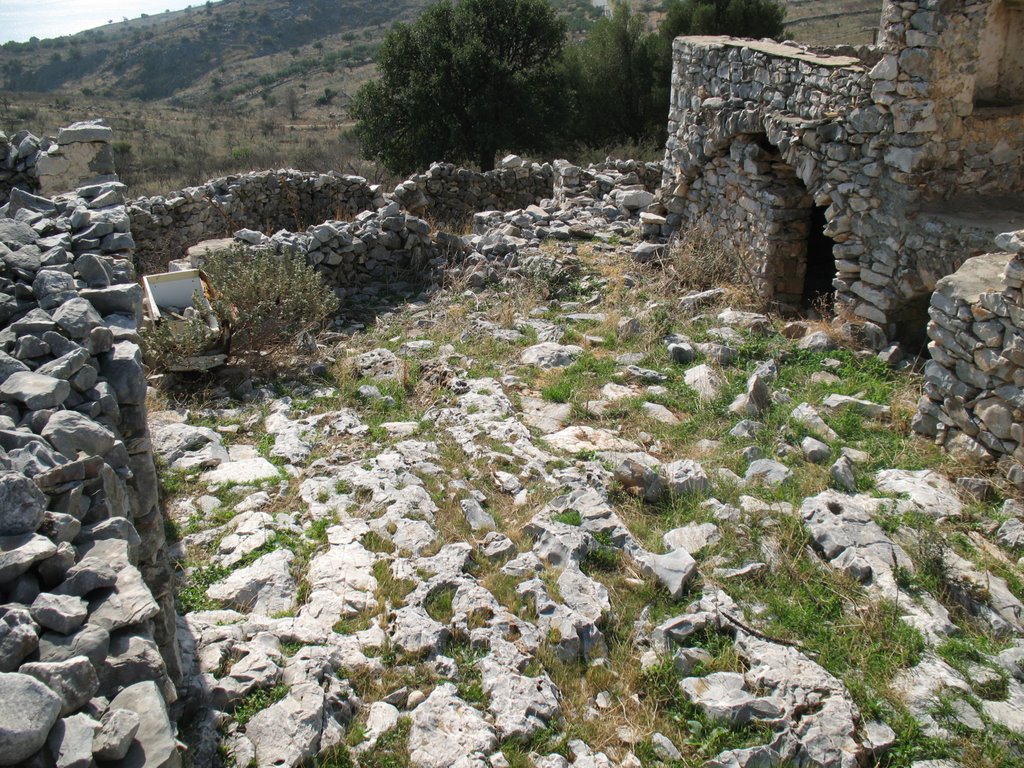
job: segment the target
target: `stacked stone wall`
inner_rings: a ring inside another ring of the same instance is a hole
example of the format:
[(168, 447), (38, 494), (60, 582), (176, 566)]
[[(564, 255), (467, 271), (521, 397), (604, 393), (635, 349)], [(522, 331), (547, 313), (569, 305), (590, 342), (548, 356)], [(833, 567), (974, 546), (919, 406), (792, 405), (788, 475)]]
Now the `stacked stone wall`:
[(183, 257), (189, 247), (205, 240), (229, 236), (238, 229), (252, 229), (267, 233), (282, 229), (293, 231), (330, 219), (344, 219), (383, 203), (379, 188), (368, 183), (365, 178), (335, 173), (308, 173), (292, 170), (279, 170), (224, 177), (165, 195), (132, 200), (129, 207), (132, 231), (135, 237), (137, 262), (142, 272), (162, 272), (169, 261)]
[[(316, 269), (342, 300), (359, 300), (423, 285), (436, 279), (444, 263), (444, 248), (436, 243), (427, 222), (402, 211), (396, 201), (378, 210), (361, 212), (353, 221), (328, 220), (298, 233), (280, 231), (270, 237), (254, 231), (240, 231), (235, 235), (238, 243), (271, 250), (278, 255), (304, 259)], [(191, 266), (202, 266), (200, 257)], [(462, 246), (453, 240), (453, 248)]]
[(0, 208), (0, 564), (0, 701), (26, 709), (18, 734), (5, 731), (5, 763), (40, 765), (93, 764), (93, 750), (106, 759), (126, 759), (128, 764), (180, 765), (167, 707), (176, 699), (175, 683), (180, 679), (171, 576), (164, 551), (164, 527), (157, 496), (157, 479), (147, 424), (146, 385), (137, 333), (143, 298), (133, 267), (129, 218), (122, 185), (109, 181), (49, 200), (29, 195)]
[(931, 359), (926, 366), (924, 391), (913, 426), (918, 433), (934, 438), (940, 446), (976, 461), (1000, 461), (1012, 482), (1024, 488), (1024, 298), (1024, 231), (1001, 235), (996, 242), (1005, 251), (972, 258), (955, 273), (940, 280), (930, 302), (928, 331)]

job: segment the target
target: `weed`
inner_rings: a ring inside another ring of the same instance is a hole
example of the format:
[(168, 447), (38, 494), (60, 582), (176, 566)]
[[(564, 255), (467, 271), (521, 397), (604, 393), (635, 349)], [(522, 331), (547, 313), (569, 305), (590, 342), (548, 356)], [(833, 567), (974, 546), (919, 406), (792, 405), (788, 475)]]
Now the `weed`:
[(284, 684), (279, 684), (267, 689), (257, 689), (243, 698), (236, 706), (233, 715), (238, 725), (243, 726), (256, 714), (284, 698), (289, 693), (289, 687)]
[(211, 610), (219, 608), (220, 604), (206, 595), (206, 591), (211, 585), (224, 579), (230, 574), (230, 570), (225, 567), (211, 564), (198, 566), (191, 569), (187, 578), (187, 585), (178, 592), (178, 600), (180, 613), (185, 614), (196, 611)]
[(389, 605), (394, 608), (401, 607), (404, 603), (405, 597), (417, 586), (414, 581), (396, 578), (392, 570), (390, 561), (382, 558), (373, 564), (373, 574), (377, 582), (376, 596), (381, 606)]
[(455, 587), (444, 586), (431, 591), (424, 602), (424, 607), (427, 613), (431, 618), (440, 623), (446, 625), (451, 622), (453, 614), (453, 609), (452, 604), (455, 593)]
[(592, 534), (595, 544), (582, 558), (580, 564), (580, 569), (589, 575), (595, 571), (616, 571), (621, 565), (621, 550), (615, 546), (609, 534), (600, 530)]
[(582, 525), (582, 517), (578, 510), (569, 509), (557, 513), (551, 516), (553, 521), (573, 526), (578, 526)]

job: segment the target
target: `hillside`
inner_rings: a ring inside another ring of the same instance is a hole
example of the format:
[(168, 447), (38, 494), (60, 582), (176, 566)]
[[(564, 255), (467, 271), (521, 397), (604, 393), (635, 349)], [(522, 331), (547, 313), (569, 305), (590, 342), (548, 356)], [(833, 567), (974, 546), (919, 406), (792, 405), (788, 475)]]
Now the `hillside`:
[[(4, 88), (13, 91), (64, 91), (147, 100), (172, 99), (182, 105), (268, 100), (281, 85), (292, 84), (319, 95), (331, 84), (344, 94), (350, 82), (359, 82), (387, 29), (396, 21), (410, 21), (428, 4), (428, 0), (347, 0), (344, 4), (323, 0), (226, 0), (193, 8), (116, 22), (71, 36), (4, 44), (0, 49), (0, 71)], [(878, 17), (877, 3), (860, 0), (836, 0), (823, 6), (803, 0), (788, 0), (791, 36), (816, 43), (869, 43)], [(583, 0), (557, 2), (575, 31), (583, 28), (601, 12)]]
[[(386, 31), (396, 22), (413, 20), (429, 0), (348, 0), (340, 4), (329, 0), (224, 0), (220, 3), (109, 24), (76, 35), (0, 47), (0, 71), (4, 88), (13, 91), (77, 91), (89, 95), (127, 97), (144, 100), (172, 99), (177, 105), (263, 103), (284, 97), (276, 90), (291, 86), (323, 97), (325, 86), (342, 96), (362, 80)], [(599, 13), (582, 0), (561, 4), (575, 29), (585, 25), (587, 17)]]

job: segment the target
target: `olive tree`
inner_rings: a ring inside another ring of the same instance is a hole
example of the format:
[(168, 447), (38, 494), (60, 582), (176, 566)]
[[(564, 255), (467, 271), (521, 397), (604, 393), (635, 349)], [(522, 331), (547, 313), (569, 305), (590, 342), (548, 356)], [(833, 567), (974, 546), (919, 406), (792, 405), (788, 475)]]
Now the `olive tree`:
[(415, 23), (396, 25), (387, 35), (378, 53), (379, 78), (364, 85), (355, 95), (350, 111), (363, 154), (401, 175), (439, 160), (454, 162), (476, 161), (482, 170), (492, 170), (497, 150), (541, 151), (549, 144), (560, 122), (561, 92), (558, 63), (564, 46), (565, 24), (545, 0), (462, 0), (457, 4), (442, 0), (426, 10)]

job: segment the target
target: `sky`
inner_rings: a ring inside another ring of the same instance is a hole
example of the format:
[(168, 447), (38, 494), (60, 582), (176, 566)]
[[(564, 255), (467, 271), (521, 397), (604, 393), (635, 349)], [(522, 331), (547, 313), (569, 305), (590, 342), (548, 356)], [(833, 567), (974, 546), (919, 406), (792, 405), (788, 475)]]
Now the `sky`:
[(34, 36), (42, 39), (75, 33), (106, 24), (109, 20), (120, 21), (126, 16), (131, 19), (138, 18), (142, 13), (153, 14), (169, 10), (180, 10), (190, 5), (197, 6), (203, 4), (204, 0), (0, 0), (0, 44), (11, 40), (23, 42)]

